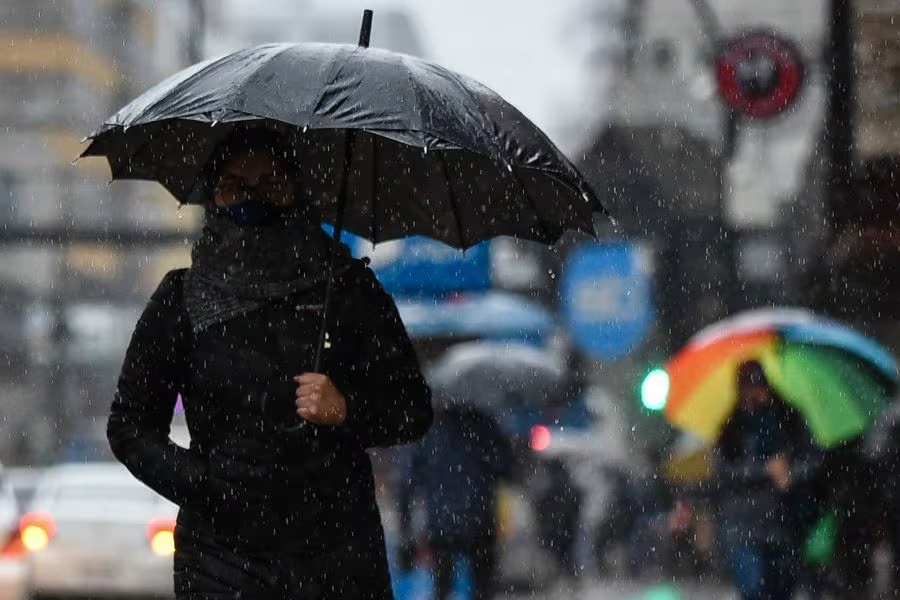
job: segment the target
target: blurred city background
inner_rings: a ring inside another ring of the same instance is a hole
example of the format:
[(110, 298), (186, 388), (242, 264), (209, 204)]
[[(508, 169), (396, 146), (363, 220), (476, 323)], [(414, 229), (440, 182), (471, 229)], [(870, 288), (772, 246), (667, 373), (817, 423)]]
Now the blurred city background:
[[(900, 350), (900, 260), (897, 164), (900, 148), (900, 3), (895, 0), (584, 0), (530, 1), (312, 0), (5, 0), (0, 7), (0, 288), (0, 463), (12, 474), (103, 453), (105, 419), (126, 345), (140, 310), (167, 270), (189, 265), (190, 243), (203, 215), (194, 207), (179, 207), (159, 184), (144, 182), (115, 182), (102, 159), (75, 160), (86, 137), (108, 116), (159, 80), (199, 60), (270, 41), (355, 42), (362, 8), (375, 9), (372, 46), (420, 56), (474, 77), (493, 88), (535, 121), (582, 170), (616, 221), (597, 215), (598, 242), (572, 237), (551, 248), (503, 238), (461, 253), (418, 238), (372, 248), (351, 239), (355, 253), (371, 255), (376, 272), (396, 300), (425, 366), (434, 365), (457, 346), (479, 340), (539, 350), (577, 384), (578, 395), (568, 406), (532, 407), (529, 414), (511, 414), (507, 428), (533, 451), (565, 461), (585, 503), (583, 522), (601, 522), (612, 493), (595, 466), (643, 473), (671, 454), (680, 437), (662, 417), (646, 378), (700, 328), (744, 309), (771, 306), (803, 306), (851, 323), (895, 351)], [(794, 47), (803, 82), (794, 103), (769, 118), (740, 115), (725, 104), (715, 62), (724, 42), (750, 31), (776, 35)], [(527, 564), (533, 578), (541, 562), (514, 556), (508, 562)], [(594, 561), (589, 540), (579, 551), (583, 562)]]

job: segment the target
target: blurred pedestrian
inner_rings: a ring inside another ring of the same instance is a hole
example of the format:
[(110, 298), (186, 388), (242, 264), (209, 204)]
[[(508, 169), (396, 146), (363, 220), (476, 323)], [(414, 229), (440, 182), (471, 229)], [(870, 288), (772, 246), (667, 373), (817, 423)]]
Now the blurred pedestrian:
[[(878, 541), (879, 513), (884, 506), (884, 489), (879, 484), (879, 480), (890, 477), (890, 471), (879, 472), (876, 464), (868, 459), (861, 447), (861, 440), (857, 439), (828, 451), (821, 481), (822, 489), (827, 505), (836, 517), (836, 533), (832, 559), (830, 563), (828, 583), (837, 589), (842, 600), (861, 600), (870, 598), (875, 574), (874, 554)], [(888, 513), (888, 521), (894, 521), (896, 513)]]
[(434, 424), (423, 440), (409, 449), (406, 476), (401, 479), (398, 497), (399, 503), (401, 546), (408, 548), (417, 544), (413, 527), (413, 507), (417, 497), (421, 497), (425, 515), (424, 537), (433, 557), (436, 583), (436, 598), (443, 600), (450, 597), (454, 581), (454, 567), (461, 558), (467, 562), (471, 575), (474, 600), (485, 600), (492, 597), (497, 559), (498, 513), (497, 499), (500, 480), (513, 476), (515, 460), (512, 445), (493, 418), (474, 408), (453, 405), (436, 411)]
[(811, 487), (822, 461), (822, 454), (816, 447), (802, 418), (782, 400), (769, 384), (762, 366), (754, 360), (740, 364), (737, 373), (738, 406), (724, 427), (717, 442), (713, 470), (718, 497), (718, 522), (721, 541), (727, 554), (733, 581), (744, 600), (787, 600), (792, 597), (801, 567), (803, 542), (818, 513), (818, 506)]
[(891, 551), (891, 583), (894, 589), (900, 589), (900, 517), (900, 443), (900, 403), (895, 401), (894, 406), (878, 421), (867, 441), (867, 455), (871, 458), (880, 504), (877, 514), (880, 528)]
[(594, 552), (599, 572), (604, 576), (608, 571), (608, 556), (615, 546), (620, 546), (625, 550), (628, 575), (635, 577), (647, 576), (653, 570), (669, 572), (671, 565), (671, 533), (669, 529), (669, 518), (675, 502), (671, 487), (663, 477), (659, 448), (645, 448), (628, 468), (614, 467), (608, 471), (612, 492), (609, 512), (597, 526), (594, 533)]
[(601, 576), (609, 575), (609, 557), (616, 547), (625, 549), (634, 530), (640, 514), (640, 501), (636, 493), (636, 488), (631, 483), (628, 472), (623, 467), (613, 466), (604, 469), (604, 474), (609, 487), (609, 496), (608, 507), (602, 518), (595, 527), (593, 534), (593, 549), (596, 567)]
[(535, 508), (538, 516), (537, 523), (540, 544), (553, 558), (560, 573), (566, 578), (573, 580), (579, 576), (581, 569), (576, 557), (576, 547), (580, 525), (583, 494), (577, 485), (567, 464), (562, 459), (554, 458), (538, 462), (538, 475), (535, 479), (536, 485), (534, 492), (536, 497)]
[[(175, 536), (175, 594), (180, 599), (221, 597), (242, 598), (392, 599), (384, 539), (367, 448), (416, 441), (431, 424), (430, 393), (394, 304), (363, 261), (352, 260), (343, 246), (337, 259), (325, 354), (320, 372), (312, 372), (334, 240), (321, 230), (321, 217), (305, 192), (295, 157), (274, 131), (238, 126), (214, 151), (207, 170), (208, 196), (203, 230), (193, 248), (191, 268), (168, 272), (145, 308), (128, 346), (106, 432), (114, 454), (141, 481), (180, 506)], [(170, 423), (179, 392), (191, 438), (190, 450), (175, 445), (169, 438)]]

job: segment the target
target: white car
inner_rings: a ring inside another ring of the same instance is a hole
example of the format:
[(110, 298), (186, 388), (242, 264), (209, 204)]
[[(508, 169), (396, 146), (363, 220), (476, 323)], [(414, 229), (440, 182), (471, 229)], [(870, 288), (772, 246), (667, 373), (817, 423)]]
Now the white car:
[(0, 555), (2, 555), (7, 546), (12, 540), (17, 529), (19, 516), (19, 508), (18, 503), (4, 471), (0, 466)]
[(29, 550), (25, 560), (29, 576), (30, 595), (35, 596), (127, 597), (132, 596), (174, 597), (173, 582), (174, 527), (177, 507), (143, 485), (118, 463), (61, 464), (47, 469), (36, 489), (31, 503), (20, 522), (20, 533), (23, 545)]
[(0, 600), (20, 600), (25, 597), (26, 579), (26, 571), (23, 565), (21, 546), (18, 540), (18, 525), (20, 513), (20, 507), (15, 495), (10, 479), (10, 472), (0, 467)]

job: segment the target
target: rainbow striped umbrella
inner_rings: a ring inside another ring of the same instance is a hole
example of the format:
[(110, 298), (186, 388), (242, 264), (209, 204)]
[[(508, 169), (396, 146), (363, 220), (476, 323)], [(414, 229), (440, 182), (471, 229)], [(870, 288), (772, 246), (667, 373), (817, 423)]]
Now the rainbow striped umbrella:
[(665, 366), (670, 381), (664, 414), (671, 424), (712, 443), (737, 404), (736, 369), (742, 361), (754, 359), (761, 363), (771, 384), (782, 397), (803, 414), (818, 444), (827, 449), (860, 435), (889, 405), (898, 382), (897, 364), (891, 354), (875, 341), (838, 322), (820, 317), (804, 309), (761, 309), (746, 312), (720, 322), (696, 334)]

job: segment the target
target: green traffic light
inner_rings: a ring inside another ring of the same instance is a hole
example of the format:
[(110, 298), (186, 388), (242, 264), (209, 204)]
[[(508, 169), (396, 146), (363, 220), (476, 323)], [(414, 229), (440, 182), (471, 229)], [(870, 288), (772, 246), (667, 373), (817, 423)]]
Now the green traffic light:
[(669, 585), (661, 585), (650, 588), (641, 596), (641, 600), (681, 600), (682, 596), (676, 587)]
[(646, 375), (642, 382), (640, 391), (642, 404), (646, 409), (654, 411), (662, 410), (666, 406), (669, 389), (669, 377), (665, 370), (661, 369), (655, 369)]

